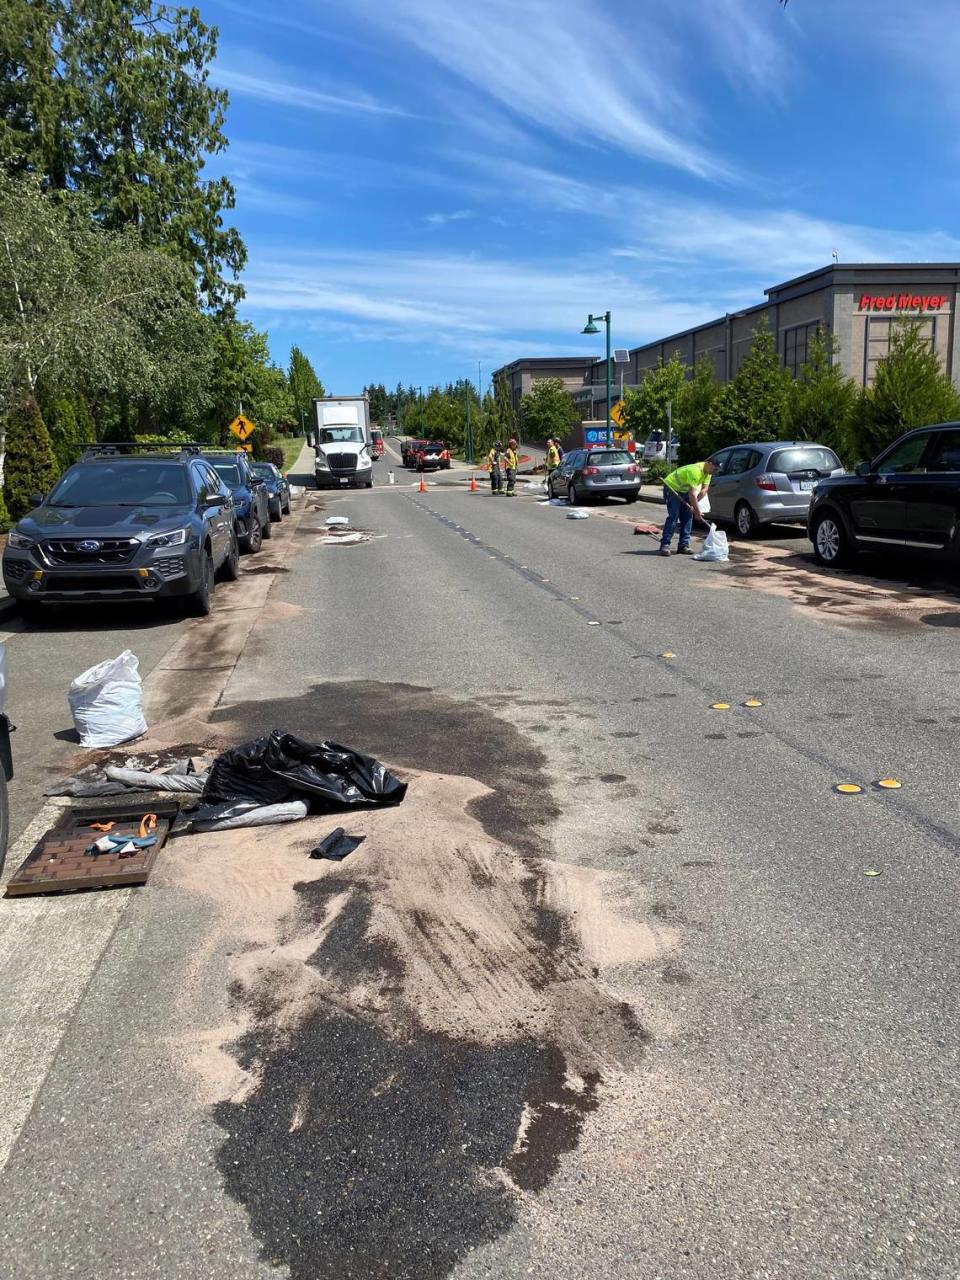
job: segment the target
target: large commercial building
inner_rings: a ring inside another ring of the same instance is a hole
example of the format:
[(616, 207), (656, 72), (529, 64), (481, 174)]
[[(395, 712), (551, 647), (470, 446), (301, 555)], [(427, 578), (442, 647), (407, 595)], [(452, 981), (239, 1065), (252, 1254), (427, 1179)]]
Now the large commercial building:
[(818, 328), (832, 333), (838, 344), (837, 357), (845, 372), (860, 385), (871, 385), (877, 362), (888, 352), (893, 325), (904, 317), (917, 320), (951, 379), (960, 388), (960, 357), (955, 330), (960, 273), (960, 264), (835, 264), (766, 289), (767, 301), (631, 350), (629, 381), (635, 383), (661, 359), (668, 360), (676, 353), (691, 366), (704, 356), (710, 359), (720, 380), (733, 378), (750, 348), (754, 330), (765, 322), (775, 335), (783, 365), (795, 376), (806, 359), (808, 343)]
[(522, 396), (528, 393), (535, 382), (550, 379), (560, 379), (571, 393), (581, 387), (596, 359), (592, 354), (583, 356), (528, 358), (519, 359), (494, 371), (492, 376), (495, 387), (502, 379), (507, 383), (514, 412), (519, 413)]

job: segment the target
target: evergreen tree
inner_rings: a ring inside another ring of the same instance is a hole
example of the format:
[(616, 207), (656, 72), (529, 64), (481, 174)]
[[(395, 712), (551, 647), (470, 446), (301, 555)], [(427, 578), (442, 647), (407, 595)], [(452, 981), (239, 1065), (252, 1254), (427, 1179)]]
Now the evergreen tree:
[(692, 375), (679, 387), (673, 406), (673, 425), (675, 434), (679, 436), (679, 461), (684, 464), (705, 459), (712, 451), (708, 446), (708, 426), (713, 405), (720, 390), (712, 360), (707, 356), (701, 356), (694, 368)]
[(862, 392), (848, 423), (844, 453), (851, 461), (871, 459), (901, 433), (916, 427), (960, 418), (960, 395), (944, 372), (928, 338), (922, 336), (918, 322), (907, 322), (898, 326), (892, 334), (889, 353), (877, 363), (873, 387)]
[(389, 410), (388, 405), (388, 395), (384, 384), (376, 384), (367, 388), (371, 421), (381, 426), (385, 424)]
[(234, 190), (227, 178), (200, 179), (205, 157), (227, 146), (222, 130), (228, 94), (209, 85), (208, 74), (216, 53), (217, 31), (202, 24), (197, 10), (139, 0), (4, 0), (0, 28), (0, 157), (9, 172), (36, 174), (47, 188), (85, 192), (91, 200), (98, 222), (109, 228), (134, 227), (146, 243), (170, 246), (193, 270), (202, 296), (215, 308), (238, 301), (243, 288), (224, 279), (241, 271), (246, 254), (239, 232), (223, 225), (223, 214), (234, 207)]
[(497, 381), (494, 393), (494, 401), (496, 417), (495, 424), (495, 437), (505, 446), (508, 440), (517, 434), (516, 421), (509, 388), (506, 379), (500, 377)]
[(578, 418), (570, 395), (561, 379), (544, 379), (534, 382), (530, 392), (522, 397), (522, 418), (525, 438), (529, 441), (545, 441), (549, 435), (564, 439)]
[(711, 406), (705, 442), (711, 452), (725, 446), (748, 441), (776, 440), (781, 437), (790, 376), (781, 366), (774, 336), (767, 325), (763, 325), (754, 331), (752, 345), (732, 382), (723, 386)]
[(829, 446), (842, 456), (846, 451), (851, 416), (857, 401), (857, 387), (836, 362), (837, 342), (831, 333), (818, 333), (808, 345), (807, 357), (796, 379), (789, 384), (786, 400), (785, 419), (785, 435), (789, 438), (816, 442)]
[(298, 346), (292, 346), (287, 377), (293, 404), (293, 413), (299, 430), (301, 422), (309, 429), (313, 426), (313, 399), (325, 397), (326, 392), (309, 359)]
[(38, 492), (46, 493), (56, 481), (60, 473), (49, 435), (36, 400), (30, 397), (22, 401), (8, 414), (6, 424), (6, 453), (3, 478), (3, 493), (10, 520), (17, 521), (31, 509), (30, 496)]

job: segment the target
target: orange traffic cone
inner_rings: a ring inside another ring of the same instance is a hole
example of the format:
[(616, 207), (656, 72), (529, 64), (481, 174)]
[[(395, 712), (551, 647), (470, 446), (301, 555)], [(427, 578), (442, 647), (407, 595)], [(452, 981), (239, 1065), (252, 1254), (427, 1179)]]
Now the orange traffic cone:
[(423, 493), (427, 493), (427, 486), (425, 480), (425, 476), (421, 473), (419, 489), (419, 492)]
[(478, 489), (478, 487), (475, 476), (471, 473), (470, 483), (470, 487), (469, 485), (470, 492), (476, 492)]

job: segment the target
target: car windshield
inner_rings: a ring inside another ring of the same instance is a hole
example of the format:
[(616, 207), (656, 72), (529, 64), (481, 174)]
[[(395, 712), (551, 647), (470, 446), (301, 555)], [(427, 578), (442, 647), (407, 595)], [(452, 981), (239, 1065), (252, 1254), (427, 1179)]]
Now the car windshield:
[(323, 428), (320, 433), (320, 440), (322, 444), (342, 442), (360, 442), (362, 438), (359, 428), (353, 427), (342, 427), (338, 428)]
[(662, 443), (664, 439), (664, 433), (659, 430), (655, 430), (647, 437), (647, 443)]
[(767, 471), (774, 473), (790, 473), (806, 470), (817, 470), (821, 472), (828, 472), (841, 468), (841, 463), (833, 451), (825, 447), (808, 447), (782, 450), (772, 455), (766, 467)]
[(444, 443), (439, 441), (432, 441), (428, 443), (428, 448), (434, 450), (443, 451), (445, 447)]
[(267, 479), (275, 481), (276, 477), (272, 464), (266, 463), (254, 463), (251, 468), (255, 474), (262, 476)]
[(178, 464), (103, 461), (82, 464), (69, 470), (53, 488), (48, 505), (55, 507), (153, 506), (190, 505), (191, 499), (185, 468)]
[(212, 464), (219, 477), (228, 485), (235, 486), (239, 485), (243, 483), (238, 465), (235, 463), (223, 461), (214, 461)]
[(585, 460), (591, 465), (602, 466), (617, 466), (629, 464), (633, 461), (627, 452), (614, 450), (608, 451), (595, 450), (590, 452)]

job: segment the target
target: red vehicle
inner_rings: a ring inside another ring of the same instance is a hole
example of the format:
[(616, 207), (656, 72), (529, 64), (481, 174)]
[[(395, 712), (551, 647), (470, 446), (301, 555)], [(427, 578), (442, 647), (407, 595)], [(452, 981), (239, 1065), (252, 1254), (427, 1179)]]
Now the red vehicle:
[(450, 469), (450, 452), (445, 442), (441, 441), (420, 442), (422, 447), (418, 448), (416, 455), (417, 470)]
[(370, 450), (374, 459), (378, 459), (383, 456), (385, 448), (383, 433), (380, 429), (371, 429), (370, 434)]
[(409, 468), (418, 466), (417, 458), (419, 453), (429, 442), (424, 439), (410, 439), (401, 441), (401, 456), (403, 465)]

